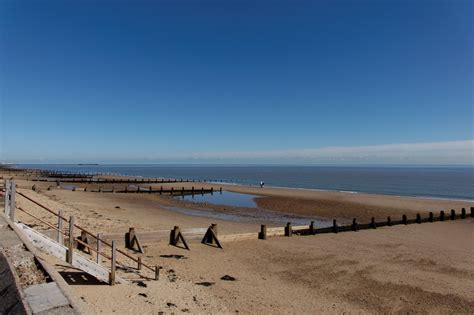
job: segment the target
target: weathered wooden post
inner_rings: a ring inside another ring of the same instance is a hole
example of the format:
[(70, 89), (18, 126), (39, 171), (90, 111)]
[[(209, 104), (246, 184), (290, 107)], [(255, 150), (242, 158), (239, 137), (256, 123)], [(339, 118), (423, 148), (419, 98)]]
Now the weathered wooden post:
[(96, 239), (97, 240), (96, 247), (97, 254), (96, 259), (96, 263), (99, 264), (100, 264), (100, 254), (99, 254), (101, 250), (101, 233), (98, 233)]
[(204, 188), (202, 186), (201, 191), (201, 195), (205, 194), (204, 193)]
[(285, 236), (290, 237), (292, 236), (292, 227), (291, 222), (287, 222), (287, 224), (285, 228)]
[(192, 196), (194, 196), (194, 187), (193, 185), (191, 190)]
[(170, 195), (172, 196), (174, 193), (174, 189), (172, 186), (171, 189)]
[(461, 210), (461, 218), (464, 219), (466, 218), (466, 210), (467, 209), (463, 208)]
[(213, 187), (211, 187), (211, 195), (213, 195)]
[(141, 258), (142, 260), (141, 256), (139, 256), (137, 257), (138, 267), (137, 265), (137, 270), (141, 270), (142, 268), (142, 262)]
[(405, 225), (407, 225), (407, 216), (404, 214), (402, 217), (402, 223)]
[(222, 187), (220, 187), (219, 192), (220, 190), (220, 194), (222, 194)]
[(451, 209), (450, 218), (451, 220), (455, 220), (456, 218), (455, 210), (453, 209)]
[(155, 279), (156, 281), (159, 280), (159, 272), (160, 268), (157, 266), (155, 266)]
[(163, 191), (163, 185), (162, 187), (161, 185), (159, 194), (162, 195)]
[(14, 180), (10, 181), (10, 207), (9, 205), (10, 218), (12, 222), (15, 222), (16, 212), (16, 184)]
[(62, 245), (64, 244), (63, 231), (63, 218), (62, 220), (63, 214), (63, 210), (60, 209), (58, 212), (58, 225), (57, 238), (57, 242), (61, 244)]
[(429, 212), (429, 222), (432, 222), (430, 223), (434, 222), (434, 217), (433, 212)]
[(357, 219), (355, 218), (353, 218), (351, 227), (352, 231), (358, 231), (358, 226)]
[(392, 223), (391, 218), (389, 215), (387, 218), (387, 226), (392, 226)]
[(416, 219), (416, 223), (421, 224), (421, 215), (418, 213), (417, 212)]
[(182, 187), (181, 192), (181, 196), (184, 196), (184, 187)]
[(116, 241), (112, 241), (111, 256), (111, 268), (109, 276), (109, 284), (111, 285), (115, 285), (115, 280), (116, 262)]
[(440, 219), (439, 217), (440, 221), (444, 221), (445, 219), (445, 213), (442, 209), (440, 212)]
[(376, 229), (376, 227), (375, 218), (373, 217), (372, 216), (370, 226), (372, 229)]
[(10, 188), (11, 188), (9, 179), (6, 179), (5, 182), (5, 187), (4, 204), (5, 202), (4, 208), (5, 214), (8, 218), (10, 214)]
[(152, 191), (152, 186), (149, 186), (149, 192), (151, 195)]
[(332, 232), (334, 233), (338, 233), (338, 231), (337, 220), (335, 219), (333, 219)]
[(259, 233), (258, 234), (258, 239), (265, 240), (267, 236), (267, 229), (266, 225), (261, 225), (261, 229)]
[(69, 241), (67, 253), (67, 262), (70, 264), (72, 264), (73, 259), (74, 241), (74, 224), (75, 220), (74, 216), (70, 216), (69, 223)]
[(311, 221), (309, 227), (309, 232), (312, 236), (313, 235), (315, 230), (314, 227), (314, 221)]

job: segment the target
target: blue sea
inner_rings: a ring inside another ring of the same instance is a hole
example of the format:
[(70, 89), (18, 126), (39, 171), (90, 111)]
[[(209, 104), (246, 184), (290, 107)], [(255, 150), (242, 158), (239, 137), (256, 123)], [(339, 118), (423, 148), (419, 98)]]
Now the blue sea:
[(84, 173), (102, 173), (126, 175), (154, 178), (170, 178), (218, 181), (241, 185), (258, 185), (262, 181), (269, 186), (342, 191), (355, 193), (359, 192), (394, 195), (455, 199), (474, 200), (474, 167), (468, 166), (464, 167), (406, 166), (375, 166), (371, 167), (353, 166), (291, 166), (229, 165), (106, 165), (27, 164), (29, 165), (17, 165), (23, 168), (31, 168)]

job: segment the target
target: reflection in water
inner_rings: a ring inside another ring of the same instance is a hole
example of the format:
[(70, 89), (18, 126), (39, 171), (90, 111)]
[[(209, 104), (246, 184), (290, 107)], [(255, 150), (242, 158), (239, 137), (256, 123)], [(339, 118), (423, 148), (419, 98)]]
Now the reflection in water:
[(222, 205), (239, 207), (252, 208), (257, 208), (256, 203), (254, 199), (258, 196), (253, 195), (223, 191), (222, 193), (216, 192), (212, 194), (206, 194), (202, 195), (200, 194), (190, 195), (186, 195), (178, 198), (186, 201), (195, 202), (208, 203), (218, 205)]

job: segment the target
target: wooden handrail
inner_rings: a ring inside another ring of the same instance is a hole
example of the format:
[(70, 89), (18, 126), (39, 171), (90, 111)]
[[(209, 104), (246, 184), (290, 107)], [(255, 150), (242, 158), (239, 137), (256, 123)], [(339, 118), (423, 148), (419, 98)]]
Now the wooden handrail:
[[(69, 222), (70, 221), (66, 218), (59, 215), (59, 214), (36, 201), (30, 198), (22, 193), (18, 191), (16, 193), (23, 197), (56, 216), (67, 222)], [(82, 231), (83, 231), (88, 234), (95, 239), (108, 246), (109, 246), (111, 249), (112, 245), (106, 241), (99, 239), (93, 234), (85, 229), (75, 224), (74, 225), (75, 227)], [(123, 255), (133, 261), (137, 263), (138, 263), (138, 259), (137, 259), (123, 251), (119, 249), (116, 249), (117, 252)], [(23, 211), (51, 227), (57, 230), (59, 230), (57, 228), (25, 211), (26, 210), (20, 209)], [(141, 261), (141, 265), (147, 268), (151, 271), (155, 271), (155, 269), (149, 266), (142, 262)]]
[(62, 231), (53, 225), (39, 218), (25, 210), (20, 207), (17, 207), (15, 208), (29, 215), (34, 218), (50, 227), (66, 236), (68, 236), (68, 234), (63, 231)]

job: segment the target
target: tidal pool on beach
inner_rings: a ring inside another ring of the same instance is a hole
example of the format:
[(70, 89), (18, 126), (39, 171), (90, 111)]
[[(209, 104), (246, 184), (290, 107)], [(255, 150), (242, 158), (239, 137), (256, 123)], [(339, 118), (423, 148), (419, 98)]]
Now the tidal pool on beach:
[(182, 200), (191, 202), (202, 203), (208, 203), (216, 205), (232, 206), (236, 207), (255, 208), (257, 207), (255, 200), (254, 200), (257, 196), (255, 195), (223, 191), (221, 192), (215, 192), (211, 194), (200, 194), (188, 195), (176, 197)]

